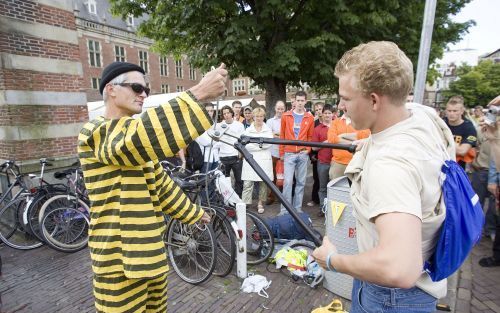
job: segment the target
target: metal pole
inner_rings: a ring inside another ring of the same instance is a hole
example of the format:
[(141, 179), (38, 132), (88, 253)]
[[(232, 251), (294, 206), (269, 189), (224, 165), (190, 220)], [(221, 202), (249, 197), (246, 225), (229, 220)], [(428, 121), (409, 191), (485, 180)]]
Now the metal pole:
[(424, 17), (420, 45), (419, 55), (417, 67), (417, 74), (415, 82), (414, 91), (414, 102), (423, 104), (423, 100), (426, 80), (426, 76), (428, 67), (430, 50), (432, 40), (432, 36), (436, 6), (436, 0), (426, 0), (424, 12)]
[(241, 247), (244, 249), (237, 249), (237, 277), (244, 279), (248, 276), (247, 271), (247, 261), (246, 238), (246, 203), (237, 203), (236, 206), (237, 224), (239, 229), (241, 229), (243, 233), (242, 236), (240, 248)]

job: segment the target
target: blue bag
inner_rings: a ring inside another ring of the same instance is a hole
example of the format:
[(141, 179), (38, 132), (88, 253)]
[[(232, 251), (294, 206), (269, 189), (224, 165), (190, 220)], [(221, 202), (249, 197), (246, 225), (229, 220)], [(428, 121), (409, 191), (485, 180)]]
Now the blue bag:
[(442, 167), (442, 171), (445, 175), (445, 179), (442, 185), (443, 197), (446, 209), (446, 216), (442, 226), (440, 235), (437, 243), (435, 252), (431, 257), (424, 265), (424, 269), (430, 276), (433, 281), (439, 281), (451, 275), (459, 268), (481, 236), (484, 219), (483, 211), (477, 195), (473, 189), (465, 172), (455, 161), (447, 160)]

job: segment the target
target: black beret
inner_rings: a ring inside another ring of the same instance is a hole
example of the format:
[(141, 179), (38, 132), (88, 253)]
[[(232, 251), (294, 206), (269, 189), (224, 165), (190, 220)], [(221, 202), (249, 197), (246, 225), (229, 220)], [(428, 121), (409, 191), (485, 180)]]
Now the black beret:
[(145, 74), (144, 69), (137, 65), (131, 63), (123, 62), (114, 62), (110, 64), (103, 70), (100, 83), (99, 90), (101, 96), (105, 87), (108, 83), (116, 77), (124, 73), (132, 71), (137, 71)]

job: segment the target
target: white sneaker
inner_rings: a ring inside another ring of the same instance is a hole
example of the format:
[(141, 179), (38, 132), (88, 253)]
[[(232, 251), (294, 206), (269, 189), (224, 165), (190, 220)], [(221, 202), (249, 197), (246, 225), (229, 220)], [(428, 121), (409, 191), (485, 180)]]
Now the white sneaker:
[(315, 206), (315, 203), (313, 201), (309, 201), (306, 205), (309, 207)]

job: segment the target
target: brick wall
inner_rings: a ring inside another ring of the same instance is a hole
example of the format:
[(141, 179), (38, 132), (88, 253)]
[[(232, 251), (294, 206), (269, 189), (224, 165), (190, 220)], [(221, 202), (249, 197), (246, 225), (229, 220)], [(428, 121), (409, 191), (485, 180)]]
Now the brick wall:
[(20, 20), (45, 24), (71, 29), (76, 29), (76, 26), (74, 22), (74, 16), (72, 12), (63, 10), (48, 6), (36, 3), (36, 2), (25, 0), (2, 0), (0, 3), (0, 15), (6, 16)]
[(0, 141), (0, 159), (13, 159), (17, 161), (29, 160), (33, 160), (45, 157), (60, 157), (76, 155), (77, 140), (77, 136), (73, 136), (69, 137), (24, 140), (18, 140), (14, 141), (8, 140), (4, 140)]
[(22, 70), (17, 70), (5, 69), (0, 72), (5, 80), (0, 79), (0, 87), (3, 83), (3, 89), (19, 90), (48, 91), (77, 92), (81, 92), (83, 81), (83, 77), (76, 75), (72, 75), (51, 73)]
[[(0, 30), (0, 52), (19, 58), (19, 56), (31, 58), (33, 71), (0, 64), (0, 89), (9, 92), (13, 95), (10, 99), (24, 99), (26, 103), (8, 99), (4, 105), (0, 105), (0, 130), (9, 137), (0, 139), (0, 159), (14, 159), (18, 161), (36, 160), (41, 157), (70, 157), (76, 155), (77, 133), (75, 129), (89, 119), (85, 99), (79, 105), (64, 103), (66, 95), (78, 99), (83, 91), (83, 76), (79, 74), (66, 74), (66, 68), (60, 64), (72, 64), (72, 68), (78, 68), (80, 61), (79, 44), (71, 43), (71, 34), (74, 33), (74, 42), (77, 41), (76, 23), (72, 8), (63, 9), (25, 0), (1, 0), (0, 5), (0, 15), (17, 20), (20, 26), (7, 32)], [(25, 31), (42, 24), (57, 31), (62, 28), (66, 37), (60, 41), (36, 36), (35, 32)], [(54, 92), (61, 103), (51, 105), (39, 104), (31, 92)], [(63, 129), (71, 131), (57, 133), (59, 126)], [(46, 68), (48, 72), (41, 71)]]

